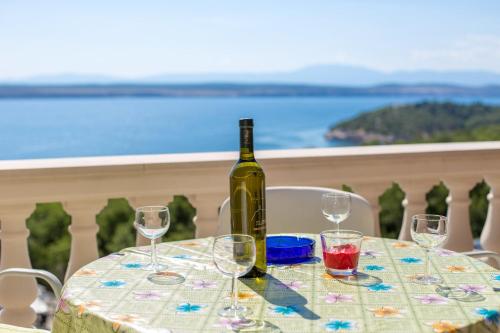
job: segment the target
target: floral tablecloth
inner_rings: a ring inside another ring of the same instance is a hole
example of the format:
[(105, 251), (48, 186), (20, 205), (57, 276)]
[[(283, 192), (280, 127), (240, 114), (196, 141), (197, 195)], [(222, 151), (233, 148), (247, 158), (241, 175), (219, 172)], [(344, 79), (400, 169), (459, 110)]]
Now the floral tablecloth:
[[(335, 279), (324, 272), (318, 235), (306, 235), (316, 239), (316, 260), (305, 264), (269, 267), (266, 279), (240, 279), (239, 300), (253, 310), (252, 318), (265, 321), (269, 331), (294, 332), (451, 332), (461, 329), (468, 332), (500, 332), (500, 292), (495, 292), (493, 288), (500, 288), (500, 272), (476, 260), (445, 250), (438, 250), (432, 257), (432, 271), (441, 276), (444, 281), (442, 288), (450, 287), (468, 291), (473, 297), (461, 300), (447, 298), (433, 286), (418, 285), (412, 282), (412, 277), (424, 270), (424, 252), (413, 243), (379, 238), (364, 237), (358, 270), (368, 275), (356, 282)], [(217, 317), (217, 309), (230, 302), (231, 279), (222, 277), (212, 264), (211, 253), (213, 238), (159, 244), (160, 261), (169, 265), (169, 269), (185, 275), (186, 281), (182, 284), (170, 286), (153, 284), (146, 279), (148, 272), (142, 268), (149, 262), (148, 248), (134, 248), (104, 257), (80, 269), (67, 281), (53, 324), (53, 333), (83, 332), (87, 333), (110, 332), (226, 332), (230, 327), (231, 321)]]

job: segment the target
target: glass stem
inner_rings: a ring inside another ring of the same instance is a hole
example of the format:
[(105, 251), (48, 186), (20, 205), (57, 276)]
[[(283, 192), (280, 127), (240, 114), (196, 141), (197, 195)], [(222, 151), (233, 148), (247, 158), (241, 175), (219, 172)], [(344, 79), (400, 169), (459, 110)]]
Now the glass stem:
[(155, 272), (157, 272), (159, 271), (157, 262), (156, 249), (156, 244), (155, 239), (152, 239), (151, 242), (151, 263)]
[(339, 222), (335, 222), (336, 226), (335, 231), (336, 229), (337, 238), (335, 238), (333, 244), (336, 246), (342, 245), (341, 244), (340, 238), (339, 240), (338, 237), (340, 233), (339, 224), (340, 224)]
[(424, 250), (426, 251), (426, 261), (425, 276), (430, 276), (430, 253), (429, 249)]
[(231, 309), (235, 311), (234, 312), (235, 317), (237, 317), (236, 312), (236, 310), (238, 306), (238, 293), (237, 280), (238, 282), (236, 275), (233, 277), (232, 286), (232, 300)]

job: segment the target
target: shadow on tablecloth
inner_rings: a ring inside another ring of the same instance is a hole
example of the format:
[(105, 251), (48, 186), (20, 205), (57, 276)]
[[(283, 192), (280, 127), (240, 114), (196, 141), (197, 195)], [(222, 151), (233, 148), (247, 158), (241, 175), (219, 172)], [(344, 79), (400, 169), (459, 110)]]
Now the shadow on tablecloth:
[(248, 279), (240, 279), (243, 283), (270, 303), (277, 306), (291, 306), (302, 318), (310, 320), (317, 320), (321, 317), (306, 307), (307, 299), (297, 292), (269, 273), (264, 278)]

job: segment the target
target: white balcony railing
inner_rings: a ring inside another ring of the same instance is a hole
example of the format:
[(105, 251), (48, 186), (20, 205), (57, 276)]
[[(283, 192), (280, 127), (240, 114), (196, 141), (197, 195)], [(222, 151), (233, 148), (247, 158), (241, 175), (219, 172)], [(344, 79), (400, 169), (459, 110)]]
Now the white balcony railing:
[[(177, 194), (184, 194), (197, 209), (196, 236), (201, 237), (212, 235), (216, 231), (218, 206), (228, 194), (228, 171), (238, 156), (233, 152), (162, 155), (5, 161), (0, 161), (0, 173), (1, 269), (12, 267), (30, 267), (27, 243), (28, 231), (25, 221), (34, 210), (37, 202), (61, 202), (73, 221), (69, 229), (72, 239), (70, 258), (66, 277), (98, 257), (96, 238), (97, 227), (95, 217), (111, 198), (126, 197), (132, 206), (163, 202)], [(450, 190), (448, 214), (450, 218), (449, 239), (446, 248), (463, 251), (472, 249), (472, 236), (469, 224), (469, 192), (475, 184), (484, 179), (491, 187), (488, 216), (481, 238), (481, 244), (486, 249), (500, 252), (500, 142), (384, 146), (268, 151), (258, 151), (257, 156), (265, 169), (268, 185), (306, 185), (339, 188), (345, 183), (370, 201), (378, 222), (378, 197), (394, 182), (398, 182), (406, 195), (404, 202), (404, 220), (415, 213), (424, 211), (427, 204), (425, 194), (441, 180)], [(0, 315), (1, 322), (30, 326), (34, 320), (34, 313), (30, 307), (36, 296), (35, 280), (28, 278), (5, 278), (0, 279), (0, 304), (4, 307)], [(403, 223), (400, 239), (410, 239), (407, 224)], [(139, 238), (137, 243), (144, 244), (144, 240)]]

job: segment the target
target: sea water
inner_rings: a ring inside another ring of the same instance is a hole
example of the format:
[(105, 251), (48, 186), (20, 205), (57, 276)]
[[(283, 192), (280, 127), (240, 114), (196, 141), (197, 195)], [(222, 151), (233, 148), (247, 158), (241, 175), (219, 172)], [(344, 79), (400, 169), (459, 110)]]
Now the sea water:
[[(368, 112), (386, 105), (400, 104), (433, 99), (424, 97), (287, 97), (217, 98), (157, 98), (132, 97), (128, 98), (54, 98), (32, 99), (0, 99), (0, 159), (20, 159), (89, 156), (226, 151), (238, 151), (238, 118), (251, 116), (255, 121), (255, 149), (281, 149), (353, 145), (353, 142), (327, 141), (324, 136), (330, 126), (349, 119), (363, 112)], [(480, 101), (493, 104), (500, 104), (500, 98), (445, 98), (457, 102)]]

